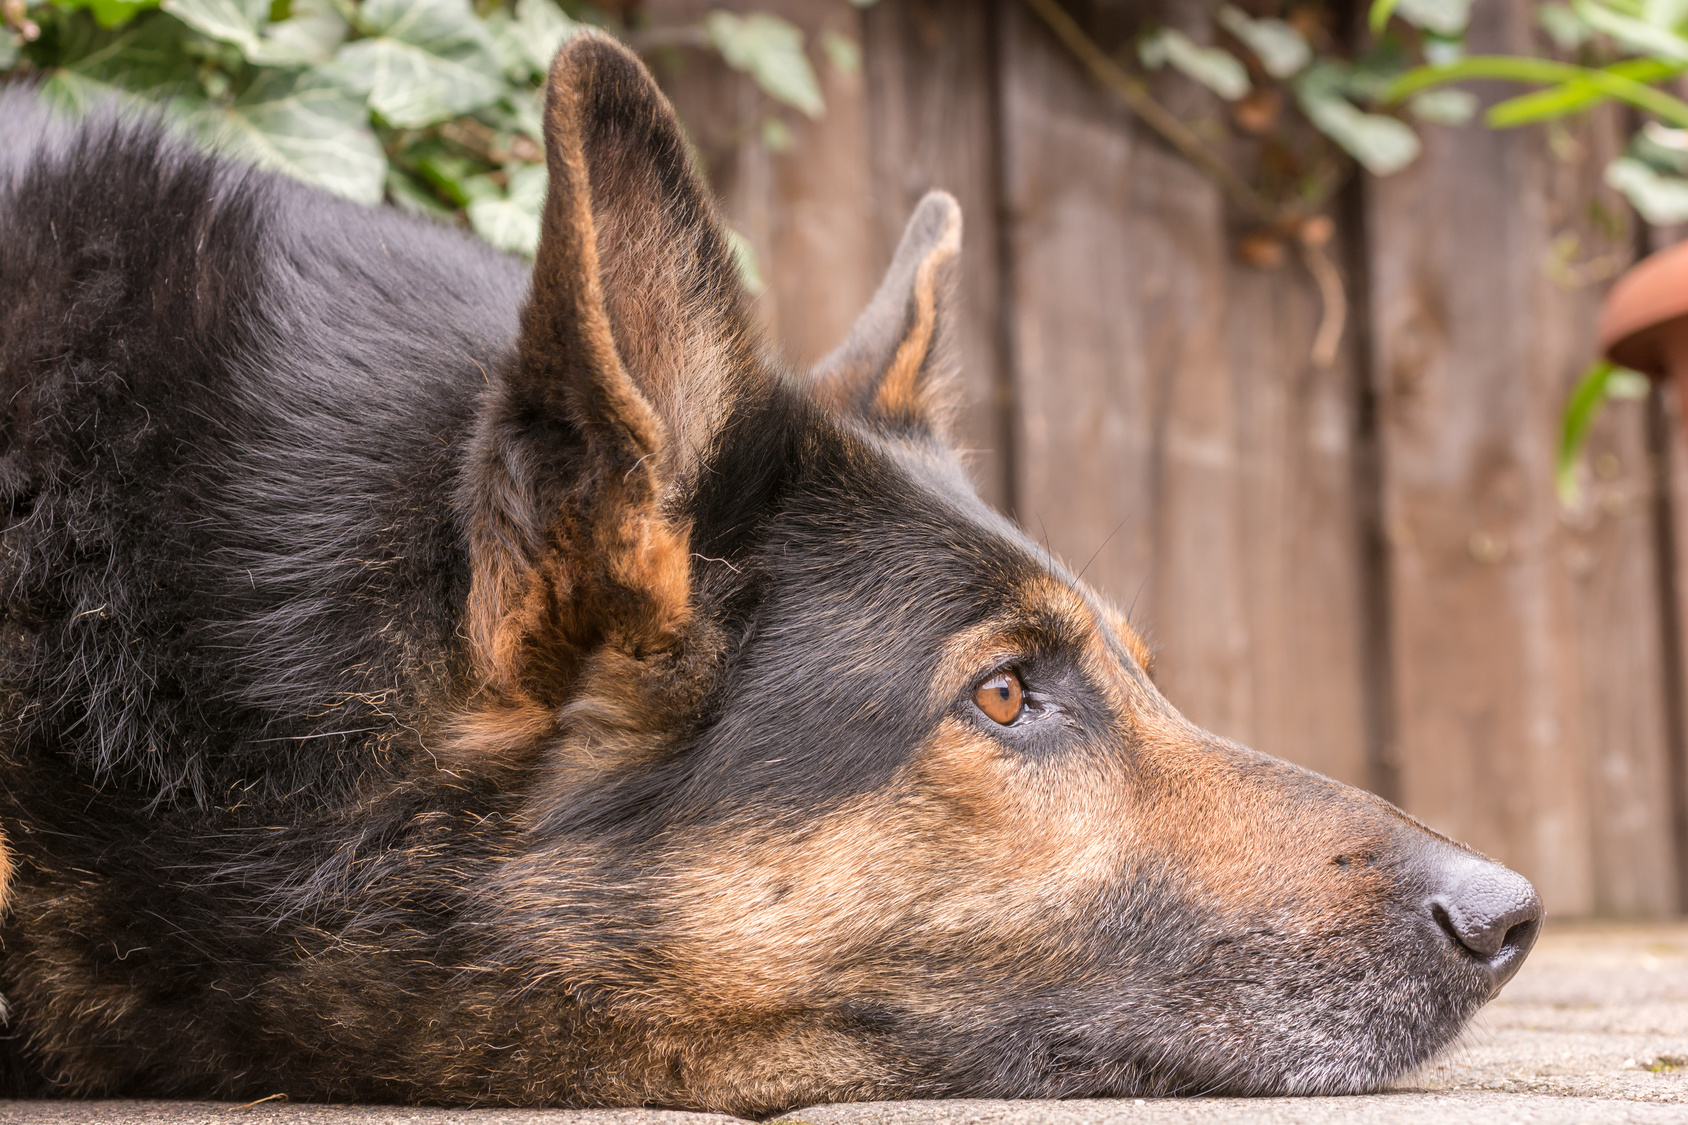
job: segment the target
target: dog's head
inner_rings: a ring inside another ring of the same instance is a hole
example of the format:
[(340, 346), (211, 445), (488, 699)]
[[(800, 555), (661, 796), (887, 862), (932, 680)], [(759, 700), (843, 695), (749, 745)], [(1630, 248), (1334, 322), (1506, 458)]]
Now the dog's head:
[(637, 61), (605, 39), (583, 35), (564, 49), (551, 74), (547, 113), (550, 189), (518, 354), (488, 394), (459, 505), (470, 533), (474, 577), (464, 624), (481, 689), (456, 722), (447, 769), (516, 771), (523, 780), (528, 844), (485, 889), (499, 946), (531, 1002), (554, 1002), (575, 1027), (613, 1028), (618, 1057), (577, 1071), (580, 1095), (757, 1112), (813, 1101), (866, 1097), (1348, 1092), (1371, 1087), (1434, 1054), (1519, 966), (1539, 927), (1540, 906), (1525, 880), (1431, 833), (1382, 801), (1200, 731), (1155, 690), (1143, 643), (1110, 604), (976, 496), (946, 439), (947, 359), (961, 219), (952, 198), (934, 192), (916, 211), (882, 288), (844, 344), (805, 378), (787, 377), (760, 350), (728, 243), (698, 182), (671, 110)]

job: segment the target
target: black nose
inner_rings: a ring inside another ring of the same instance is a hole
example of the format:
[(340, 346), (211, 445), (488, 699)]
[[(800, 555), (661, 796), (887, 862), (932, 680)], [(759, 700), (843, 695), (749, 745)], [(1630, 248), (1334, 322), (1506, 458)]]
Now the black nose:
[(1429, 898), (1429, 910), (1440, 927), (1490, 974), (1495, 990), (1508, 981), (1521, 965), (1537, 938), (1543, 915), (1540, 899), (1530, 882), (1508, 868), (1466, 853), (1444, 860), (1437, 887)]

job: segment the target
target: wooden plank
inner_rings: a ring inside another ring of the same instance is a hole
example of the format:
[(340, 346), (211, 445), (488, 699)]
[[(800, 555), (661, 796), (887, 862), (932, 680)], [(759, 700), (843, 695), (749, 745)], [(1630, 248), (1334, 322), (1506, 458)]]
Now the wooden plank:
[(1661, 492), (1658, 498), (1659, 563), (1663, 571), (1662, 608), (1666, 613), (1664, 634), (1667, 701), (1667, 728), (1670, 734), (1669, 755), (1665, 765), (1667, 799), (1670, 805), (1677, 912), (1688, 910), (1688, 443), (1681, 386), (1667, 386), (1650, 402), (1649, 451), (1656, 460), (1655, 469)]
[(961, 390), (966, 402), (955, 427), (959, 445), (972, 451), (972, 470), (983, 497), (1002, 508), (1011, 494), (1011, 388), (1004, 365), (998, 181), (992, 5), (970, 0), (901, 0), (867, 8), (863, 27), (869, 145), (873, 163), (873, 198), (879, 228), (878, 251), (886, 265), (908, 217), (925, 192), (938, 187), (956, 195), (964, 215), (960, 305)]
[(1645, 402), (1612, 403), (1591, 434), (1588, 450), (1592, 468), (1581, 511), (1564, 518), (1559, 560), (1571, 582), (1584, 713), (1582, 772), (1590, 805), (1593, 912), (1606, 915), (1663, 917), (1676, 912), (1679, 902), (1670, 777), (1671, 733), (1668, 722), (1665, 644), (1655, 489), (1657, 482), (1648, 446)]
[[(1552, 914), (1659, 913), (1675, 908), (1665, 789), (1658, 781), (1667, 757), (1659, 616), (1646, 462), (1637, 415), (1608, 418), (1596, 444), (1617, 459), (1611, 489), (1601, 491), (1599, 516), (1582, 529), (1563, 526), (1552, 486), (1553, 450), (1564, 392), (1590, 356), (1598, 291), (1556, 284), (1547, 268), (1560, 235), (1580, 232), (1612, 126), (1595, 120), (1553, 146), (1541, 131), (1428, 130), (1425, 156), (1409, 171), (1370, 186), (1370, 287), (1385, 469), (1383, 502), (1389, 535), (1396, 735), (1403, 804), (1433, 826), (1493, 854), (1535, 880)], [(1522, 49), (1531, 41), (1531, 5), (1516, 1), (1474, 8), (1473, 50)]]
[(1236, 391), (1245, 604), (1249, 620), (1255, 688), (1254, 742), (1261, 748), (1356, 785), (1376, 783), (1366, 733), (1362, 540), (1358, 523), (1355, 434), (1357, 389), (1351, 349), (1344, 349), (1333, 366), (1321, 369), (1312, 364), (1309, 351), (1323, 311), (1309, 277), (1296, 265), (1273, 273), (1232, 265), (1226, 327), (1231, 353), (1230, 376)]
[[(872, 293), (890, 253), (883, 246), (875, 205), (862, 71), (836, 66), (819, 46), (823, 34), (838, 34), (860, 45), (862, 32), (860, 10), (834, 0), (649, 0), (643, 11), (652, 28), (692, 27), (713, 9), (770, 11), (803, 29), (827, 108), (814, 121), (765, 97), (749, 79), (730, 70), (711, 52), (693, 48), (674, 49), (655, 59), (657, 72), (691, 132), (728, 219), (755, 247), (769, 288), (759, 303), (769, 335), (796, 369), (807, 366), (837, 344)], [(772, 118), (783, 124), (790, 146), (777, 152), (763, 141), (763, 125)]]
[[(902, 227), (925, 191), (938, 186), (958, 195), (967, 221), (963, 248), (961, 350), (964, 408), (958, 421), (958, 442), (973, 452), (973, 472), (987, 501), (1005, 503), (1009, 465), (1000, 355), (996, 174), (987, 6), (960, 0), (921, 0), (877, 6), (866, 13), (838, 0), (653, 0), (645, 14), (656, 27), (683, 27), (718, 7), (772, 11), (804, 30), (828, 108), (818, 121), (772, 104), (747, 80), (696, 49), (658, 61), (664, 83), (686, 119), (730, 220), (755, 247), (771, 287), (759, 303), (767, 329), (796, 368), (830, 351), (865, 304), (895, 249)], [(861, 46), (863, 67), (855, 72), (834, 65), (820, 43), (825, 35), (840, 35)], [(790, 148), (775, 152), (760, 140), (761, 125), (772, 115), (789, 128)]]
[(1126, 111), (1090, 83), (1052, 38), (1017, 4), (1003, 7), (1001, 58), (1012, 371), (1016, 382), (1018, 511), (1025, 526), (1136, 612), (1162, 645), (1157, 678), (1174, 703), (1206, 727), (1353, 782), (1367, 782), (1362, 678), (1361, 546), (1352, 491), (1355, 387), (1347, 366), (1316, 372), (1307, 361), (1319, 307), (1310, 280), (1297, 268), (1267, 275), (1233, 265), (1222, 199), (1200, 173), (1137, 130)]

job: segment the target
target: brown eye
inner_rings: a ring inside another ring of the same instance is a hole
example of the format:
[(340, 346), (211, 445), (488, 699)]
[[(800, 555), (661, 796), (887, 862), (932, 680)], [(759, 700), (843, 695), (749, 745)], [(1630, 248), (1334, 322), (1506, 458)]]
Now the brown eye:
[(974, 691), (974, 702), (988, 717), (999, 724), (1008, 725), (1018, 717), (1023, 707), (1023, 686), (1017, 674), (1012, 671), (1004, 670), (993, 675)]

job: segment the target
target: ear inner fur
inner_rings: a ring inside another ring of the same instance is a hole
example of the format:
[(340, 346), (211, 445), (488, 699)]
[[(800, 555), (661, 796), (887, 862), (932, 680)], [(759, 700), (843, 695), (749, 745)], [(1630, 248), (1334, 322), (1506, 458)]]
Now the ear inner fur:
[[(589, 148), (607, 166), (598, 183), (604, 196), (649, 190), (626, 206), (655, 205), (663, 187), (680, 197), (675, 205), (705, 256), (712, 229), (688, 170), (672, 166), (684, 157), (670, 108), (634, 58), (607, 39), (587, 33), (561, 51), (551, 71), (546, 110), (548, 192), (517, 354), (483, 413), (470, 491), (473, 577), (466, 628), (484, 681), (498, 687), (560, 699), (584, 652), (607, 642), (637, 653), (667, 647), (690, 615), (689, 530), (664, 518), (661, 507), (670, 479), (679, 469), (667, 423), (630, 370), (617, 339), (597, 214), (614, 207), (595, 197)], [(725, 392), (707, 402), (681, 401), (672, 409), (721, 414)], [(653, 350), (646, 324), (634, 325), (634, 353), (647, 359)], [(673, 396), (696, 387), (678, 388), (657, 373), (657, 391)], [(622, 239), (617, 251), (623, 258), (645, 250)], [(620, 303), (634, 308), (648, 298), (636, 293)], [(735, 297), (722, 297), (730, 322)], [(670, 353), (685, 351), (683, 341), (666, 345)]]
[(929, 381), (922, 376), (928, 372), (939, 328), (939, 303), (945, 295), (942, 290), (948, 269), (959, 253), (961, 229), (958, 220), (946, 225), (940, 241), (930, 248), (917, 271), (912, 296), (912, 324), (899, 346), (874, 395), (873, 410), (886, 418), (916, 424), (931, 413), (928, 401)]
[(951, 359), (949, 338), (954, 317), (951, 283), (960, 248), (962, 230), (960, 208), (948, 193), (933, 191), (925, 197), (910, 220), (883, 283), (840, 347), (817, 364), (811, 379), (817, 397), (835, 409), (899, 428), (923, 429), (940, 435), (944, 431), (950, 406), (944, 393)]

